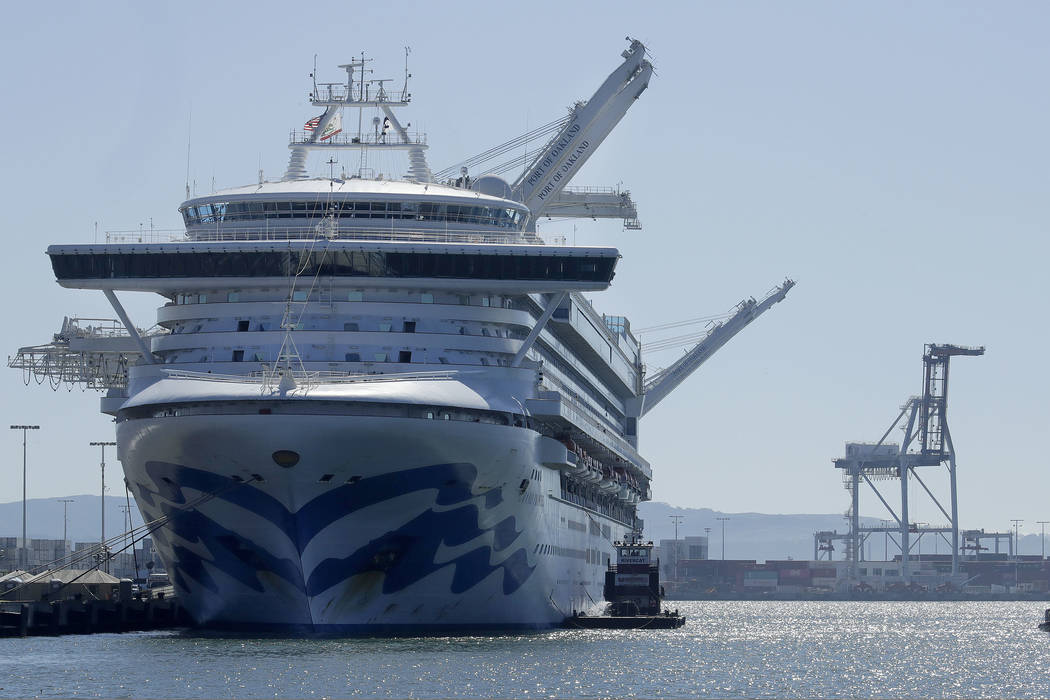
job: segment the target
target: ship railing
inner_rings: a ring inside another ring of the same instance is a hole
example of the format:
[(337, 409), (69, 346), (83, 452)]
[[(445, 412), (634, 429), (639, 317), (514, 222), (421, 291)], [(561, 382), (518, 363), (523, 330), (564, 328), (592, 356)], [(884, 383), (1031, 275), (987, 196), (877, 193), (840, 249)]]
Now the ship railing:
[(279, 384), (283, 372), (290, 374), (298, 386), (315, 387), (322, 384), (378, 383), (386, 382), (447, 380), (456, 378), (463, 370), (400, 372), (385, 374), (357, 374), (342, 372), (320, 371), (275, 370), (270, 366), (263, 369), (243, 374), (224, 374), (187, 370), (167, 369), (163, 370), (169, 378), (199, 380), (224, 383), (258, 384), (262, 386)]
[[(61, 331), (54, 335), (54, 341), (59, 342), (67, 342), (73, 339), (93, 339), (127, 338), (131, 336), (121, 321), (114, 319), (70, 317), (64, 321)], [(136, 328), (138, 334), (145, 339), (170, 334), (167, 329), (154, 325), (148, 329)]]
[(518, 244), (533, 245), (544, 245), (544, 240), (534, 233), (514, 231), (505, 233), (473, 230), (356, 228), (339, 227), (333, 230), (330, 236), (319, 231), (317, 226), (303, 227), (281, 227), (270, 229), (244, 228), (176, 230), (124, 231), (106, 231), (106, 244), (145, 244), (203, 242), (307, 240), (330, 237), (334, 240), (458, 243), (492, 245)]
[(363, 134), (359, 137), (347, 134), (340, 134), (321, 141), (313, 141), (313, 131), (291, 130), (289, 136), (289, 145), (314, 145), (322, 147), (333, 146), (365, 146), (369, 147), (414, 146), (425, 146), (428, 138), (424, 132), (407, 132), (408, 140), (404, 140), (399, 133), (389, 132), (385, 135)]
[(549, 372), (544, 372), (544, 384), (550, 384), (561, 394), (562, 400), (571, 405), (578, 413), (595, 427), (603, 431), (613, 430), (621, 433), (624, 428), (612, 419), (601, 415), (594, 409), (585, 404), (576, 391), (555, 377)]
[(611, 186), (566, 186), (563, 191), (571, 193), (586, 194), (622, 194), (623, 191)]
[(363, 94), (360, 89), (360, 83), (350, 86), (344, 83), (317, 83), (317, 91), (311, 94), (311, 102), (318, 103), (336, 102), (345, 103), (346, 107), (374, 106), (380, 104), (398, 105), (408, 104), (407, 95), (404, 90), (400, 91), (395, 90), (390, 94), (381, 84), (377, 89), (367, 84)]
[[(581, 419), (585, 421), (598, 431), (609, 436), (615, 443), (619, 451), (628, 458), (628, 463), (635, 469), (644, 476), (644, 470), (637, 465), (646, 463), (643, 457), (622, 436), (623, 429), (613, 420), (600, 415), (596, 410), (588, 406), (578, 398), (576, 392), (565, 384), (557, 379), (549, 372), (544, 372), (543, 384), (559, 392), (561, 401), (569, 406), (577, 415)], [(607, 446), (603, 448), (613, 453)]]

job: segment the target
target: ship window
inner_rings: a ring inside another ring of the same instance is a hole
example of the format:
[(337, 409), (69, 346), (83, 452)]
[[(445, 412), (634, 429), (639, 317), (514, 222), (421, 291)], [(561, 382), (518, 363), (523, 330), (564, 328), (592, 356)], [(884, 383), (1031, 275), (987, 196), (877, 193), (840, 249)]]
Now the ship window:
[(470, 297), (467, 295), (459, 295), (458, 300), (459, 305), (470, 305)]
[(490, 305), (490, 298), (488, 297), (482, 297), (481, 300), (481, 305), (484, 307), (489, 307)]
[(423, 293), (421, 296), (421, 303), (433, 303), (434, 299), (433, 294), (429, 293)]
[(242, 362), (243, 360), (244, 352), (243, 348), (238, 350), (234, 350), (232, 354), (232, 362)]
[(359, 329), (358, 323), (352, 322), (344, 323), (343, 331), (358, 331)]
[(442, 364), (449, 364), (449, 361), (447, 357), (441, 356), (439, 358), (439, 362)]
[(399, 363), (411, 363), (412, 352), (410, 351), (399, 351)]
[(416, 326), (416, 321), (404, 321), (403, 332), (408, 333), (414, 333)]
[(426, 414), (426, 418), (429, 419), (433, 419), (434, 417), (434, 413), (431, 411), (427, 411)]
[(207, 303), (208, 298), (206, 294), (202, 294), (198, 296), (199, 302), (200, 303), (202, 304)]
[(485, 366), (487, 366), (490, 364), (488, 359), (485, 357), (481, 357), (480, 359), (480, 363)]
[[(509, 256), (490, 254), (372, 252), (338, 250), (324, 251), (245, 252), (236, 254), (214, 252), (53, 254), (51, 260), (58, 279), (103, 279), (213, 277), (230, 278), (253, 277), (287, 277), (289, 263), (305, 275), (330, 275), (348, 278), (354, 277), (420, 278), (433, 277), (457, 279), (522, 280), (610, 281), (613, 275), (615, 258), (588, 259), (552, 257), (547, 255)], [(420, 298), (425, 303), (434, 303), (433, 294)]]
[(386, 353), (374, 353), (374, 361), (379, 362), (387, 362), (387, 357)]
[(360, 357), (359, 353), (353, 352), (351, 353), (346, 353), (345, 358), (345, 362), (360, 362)]
[(250, 320), (239, 320), (237, 326), (237, 331), (240, 332), (249, 331)]
[(363, 301), (363, 291), (348, 291), (348, 301)]
[(393, 324), (384, 322), (379, 324), (379, 328), (380, 332), (390, 332)]
[(260, 352), (256, 352), (255, 354), (254, 352), (254, 360), (258, 362), (263, 362), (265, 361), (265, 357), (264, 353)]
[(307, 301), (310, 292), (303, 290), (298, 291), (294, 291), (293, 294), (292, 300), (298, 302)]
[(227, 302), (239, 302), (239, 292), (229, 292), (227, 295)]

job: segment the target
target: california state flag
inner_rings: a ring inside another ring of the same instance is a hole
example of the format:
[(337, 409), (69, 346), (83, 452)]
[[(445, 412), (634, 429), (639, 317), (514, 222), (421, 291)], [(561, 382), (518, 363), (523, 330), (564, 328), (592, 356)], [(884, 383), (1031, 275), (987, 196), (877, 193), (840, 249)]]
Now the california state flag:
[(342, 128), (341, 121), (342, 110), (336, 112), (333, 118), (328, 121), (323, 130), (319, 140), (326, 140), (341, 132)]

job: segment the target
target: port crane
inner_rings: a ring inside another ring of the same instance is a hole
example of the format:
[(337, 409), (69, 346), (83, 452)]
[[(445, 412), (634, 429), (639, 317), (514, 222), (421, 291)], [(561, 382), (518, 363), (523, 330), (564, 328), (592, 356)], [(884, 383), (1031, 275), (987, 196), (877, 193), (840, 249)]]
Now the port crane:
[(669, 367), (644, 380), (638, 415), (643, 416), (653, 408), (733, 337), (753, 321), (783, 299), (795, 284), (794, 280), (788, 279), (783, 283), (773, 289), (759, 302), (752, 298), (740, 302), (730, 317), (722, 323), (712, 324), (707, 334), (691, 349)]
[[(624, 60), (607, 78), (588, 100), (576, 102), (567, 117), (547, 124), (505, 143), (434, 173), (435, 179), (451, 176), (459, 170), (459, 178), (452, 181), (462, 186), (471, 186), (486, 193), (509, 197), (525, 204), (531, 212), (527, 227), (533, 231), (540, 216), (554, 216), (570, 218), (623, 218), (625, 229), (640, 229), (637, 210), (628, 190), (618, 187), (569, 187), (569, 183), (625, 115), (630, 107), (646, 88), (653, 71), (644, 44), (635, 38), (621, 54)], [(466, 170), (527, 146), (530, 139), (539, 138), (554, 133), (542, 148), (485, 169), (472, 181), (467, 177)], [(495, 175), (525, 164), (524, 171), (511, 183), (505, 183)]]
[[(845, 457), (833, 459), (834, 466), (842, 471), (843, 482), (851, 497), (849, 538), (847, 542), (847, 557), (851, 564), (851, 575), (856, 580), (860, 549), (866, 537), (874, 532), (898, 533), (902, 573), (906, 579), (909, 575), (909, 557), (913, 544), (909, 536), (929, 532), (942, 536), (951, 533), (952, 574), (957, 575), (960, 550), (958, 516), (956, 455), (947, 421), (947, 402), (949, 367), (951, 357), (984, 355), (986, 348), (931, 343), (925, 345), (923, 357), (923, 395), (911, 397), (901, 408), (895, 420), (876, 443), (847, 443)], [(909, 481), (914, 478), (948, 522), (948, 527), (928, 527), (912, 522), (909, 515)], [(895, 525), (883, 527), (861, 527), (859, 511), (859, 495), (862, 483), (868, 485), (895, 521)], [(917, 468), (943, 465), (947, 465), (950, 505), (946, 509), (919, 474)], [(873, 482), (881, 479), (896, 479), (900, 481), (900, 512), (895, 511)], [(892, 430), (899, 426), (905, 431), (901, 445), (886, 442)]]

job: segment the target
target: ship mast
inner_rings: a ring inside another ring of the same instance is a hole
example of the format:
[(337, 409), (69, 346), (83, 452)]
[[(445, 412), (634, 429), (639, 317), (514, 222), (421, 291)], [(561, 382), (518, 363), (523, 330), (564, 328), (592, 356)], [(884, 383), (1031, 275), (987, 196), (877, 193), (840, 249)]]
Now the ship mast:
[[(407, 106), (412, 98), (408, 90), (408, 80), (411, 76), (407, 64), (409, 50), (406, 46), (406, 57), (404, 82), (401, 90), (392, 96), (385, 87), (392, 79), (370, 77), (372, 70), (367, 67), (371, 60), (362, 53), (360, 58), (339, 66), (346, 72), (346, 83), (317, 83), (315, 70), (313, 74), (313, 91), (309, 94), (312, 106), (324, 108), (324, 113), (307, 122), (302, 130), (292, 130), (289, 141), (290, 159), (283, 180), (305, 179), (309, 177), (306, 168), (307, 157), (312, 150), (357, 150), (362, 153), (356, 177), (372, 177), (367, 165), (367, 152), (372, 149), (407, 151), (409, 163), (406, 179), (418, 182), (429, 182), (433, 179), (424, 154), (427, 147), (425, 134), (408, 131), (393, 112), (395, 108)], [(358, 112), (356, 135), (348, 135), (343, 127), (343, 111), (347, 108), (356, 108)], [(364, 109), (380, 110), (384, 118), (375, 117), (372, 121), (372, 130), (367, 132), (364, 120)]]

